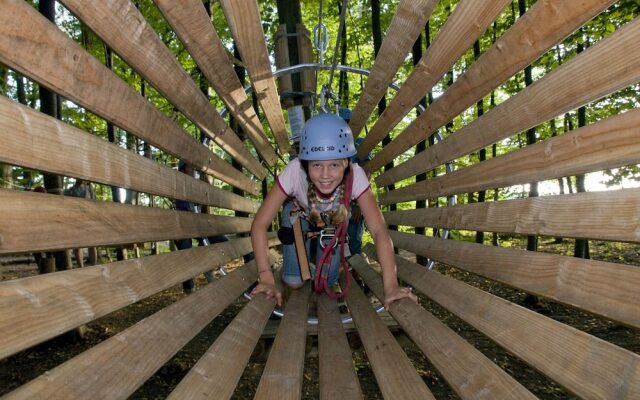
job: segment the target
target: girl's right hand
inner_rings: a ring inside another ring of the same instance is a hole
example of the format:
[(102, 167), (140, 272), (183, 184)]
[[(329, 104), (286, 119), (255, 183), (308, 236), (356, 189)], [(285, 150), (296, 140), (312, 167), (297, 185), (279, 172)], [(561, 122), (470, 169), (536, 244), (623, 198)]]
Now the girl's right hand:
[(275, 299), (277, 305), (281, 307), (282, 305), (282, 294), (277, 288), (274, 283), (261, 282), (252, 290), (251, 294), (252, 296), (259, 293), (263, 293), (267, 299)]

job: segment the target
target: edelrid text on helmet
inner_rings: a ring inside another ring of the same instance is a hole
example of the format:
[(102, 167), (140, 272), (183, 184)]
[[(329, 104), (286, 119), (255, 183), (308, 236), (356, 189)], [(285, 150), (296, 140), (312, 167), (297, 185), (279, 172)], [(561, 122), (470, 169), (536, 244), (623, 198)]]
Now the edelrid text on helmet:
[(341, 118), (335, 114), (323, 113), (308, 120), (305, 125), (302, 134), (300, 145), (299, 158), (302, 160), (328, 160), (348, 158), (356, 154), (352, 132), (348, 124)]

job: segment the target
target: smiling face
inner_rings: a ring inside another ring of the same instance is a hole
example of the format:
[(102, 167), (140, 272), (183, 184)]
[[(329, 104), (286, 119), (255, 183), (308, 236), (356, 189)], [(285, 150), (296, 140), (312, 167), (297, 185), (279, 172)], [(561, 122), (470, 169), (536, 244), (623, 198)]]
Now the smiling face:
[(308, 173), (310, 181), (313, 183), (317, 191), (324, 195), (331, 195), (341, 183), (343, 179), (345, 171), (348, 165), (348, 159), (339, 159), (336, 160), (308, 161)]

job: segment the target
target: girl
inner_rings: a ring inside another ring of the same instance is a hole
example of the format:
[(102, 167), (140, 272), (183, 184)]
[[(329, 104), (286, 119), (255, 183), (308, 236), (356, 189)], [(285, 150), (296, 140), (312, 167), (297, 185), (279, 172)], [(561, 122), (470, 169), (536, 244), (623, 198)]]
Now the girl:
[[(301, 139), (299, 157), (291, 161), (276, 179), (277, 184), (271, 189), (257, 213), (252, 224), (251, 237), (260, 281), (251, 294), (264, 293), (269, 298), (275, 298), (278, 305), (282, 306), (282, 295), (276, 287), (268, 259), (267, 230), (283, 203), (282, 226), (289, 229), (296, 217), (302, 215), (302, 229), (306, 232), (315, 227), (338, 226), (347, 220), (348, 213), (343, 200), (346, 192), (351, 194), (349, 201), (356, 199), (375, 244), (382, 271), (386, 309), (395, 300), (409, 298), (417, 302), (416, 296), (407, 288), (398, 287), (393, 246), (381, 213), (370, 189), (370, 184), (363, 169), (356, 164), (351, 164), (350, 159), (356, 152), (351, 130), (347, 123), (337, 115), (324, 113), (311, 118), (305, 125)], [(282, 281), (292, 288), (300, 288), (304, 283), (301, 276), (294, 244), (283, 244), (283, 263)], [(338, 245), (332, 249), (327, 285), (332, 286), (337, 280), (344, 246)], [(326, 245), (320, 237), (318, 258)], [(310, 240), (305, 240), (308, 254)]]

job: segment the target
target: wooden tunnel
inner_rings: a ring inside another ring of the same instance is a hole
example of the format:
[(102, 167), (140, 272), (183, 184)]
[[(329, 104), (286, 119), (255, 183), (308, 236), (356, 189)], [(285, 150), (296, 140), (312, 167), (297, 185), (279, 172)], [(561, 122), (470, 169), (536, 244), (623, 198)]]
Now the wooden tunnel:
[[(155, 4), (251, 143), (246, 145), (220, 115), (130, 0), (63, 0), (59, 1), (245, 171), (237, 168), (189, 134), (24, 0), (0, 0), (0, 63), (225, 184), (224, 188), (193, 178), (7, 98), (0, 96), (0, 162), (168, 198), (188, 201), (228, 212), (199, 214), (0, 188), (0, 254), (9, 254), (160, 241), (225, 234), (233, 239), (226, 243), (0, 282), (0, 359), (4, 359), (251, 252), (251, 215), (259, 206), (260, 186), (280, 157), (287, 159), (291, 146), (261, 22), (260, 5), (254, 0), (220, 0), (221, 6), (259, 105), (257, 113), (236, 75), (221, 40), (200, 0), (154, 0)], [(640, 163), (640, 111), (636, 108), (502, 155), (379, 193), (381, 206), (408, 203), (412, 208), (384, 212), (386, 223), (404, 228), (389, 231), (397, 249), (398, 277), (426, 299), (448, 311), (578, 399), (640, 399), (640, 354), (506, 299), (447, 273), (447, 268), (425, 269), (411, 254), (634, 330), (640, 329), (640, 267), (414, 233), (419, 228), (490, 232), (634, 243), (640, 242), (640, 189), (628, 189), (556, 195), (421, 208), (415, 202), (527, 184)], [(438, 2), (434, 0), (400, 0), (350, 121), (354, 134), (365, 136), (360, 155), (376, 150), (367, 167), (379, 189), (431, 171), (616, 92), (636, 86), (640, 80), (640, 21), (637, 17), (482, 115), (388, 170), (382, 168), (453, 120), (593, 18), (616, 4), (614, 0), (538, 0), (416, 118), (408, 115), (512, 1), (508, 0), (461, 0), (381, 115), (369, 120)], [(5, 395), (7, 399), (127, 398), (258, 279), (254, 265), (250, 262)], [(363, 398), (336, 302), (303, 289), (291, 293), (255, 397), (279, 399), (301, 398), (309, 303), (315, 301), (318, 317), (320, 398)], [(536, 398), (530, 390), (421, 305), (405, 300), (394, 304), (389, 313), (458, 396), (465, 399)], [(270, 300), (255, 295), (169, 396), (175, 398), (230, 398), (275, 306)], [(361, 289), (355, 284), (346, 301), (383, 397), (389, 399), (434, 398), (427, 385)], [(383, 297), (381, 279), (369, 246), (369, 258), (353, 257), (351, 264), (373, 295)], [(382, 150), (377, 145), (402, 121), (412, 119)], [(279, 243), (275, 237), (270, 241), (276, 258)], [(230, 186), (250, 195), (235, 194)]]

